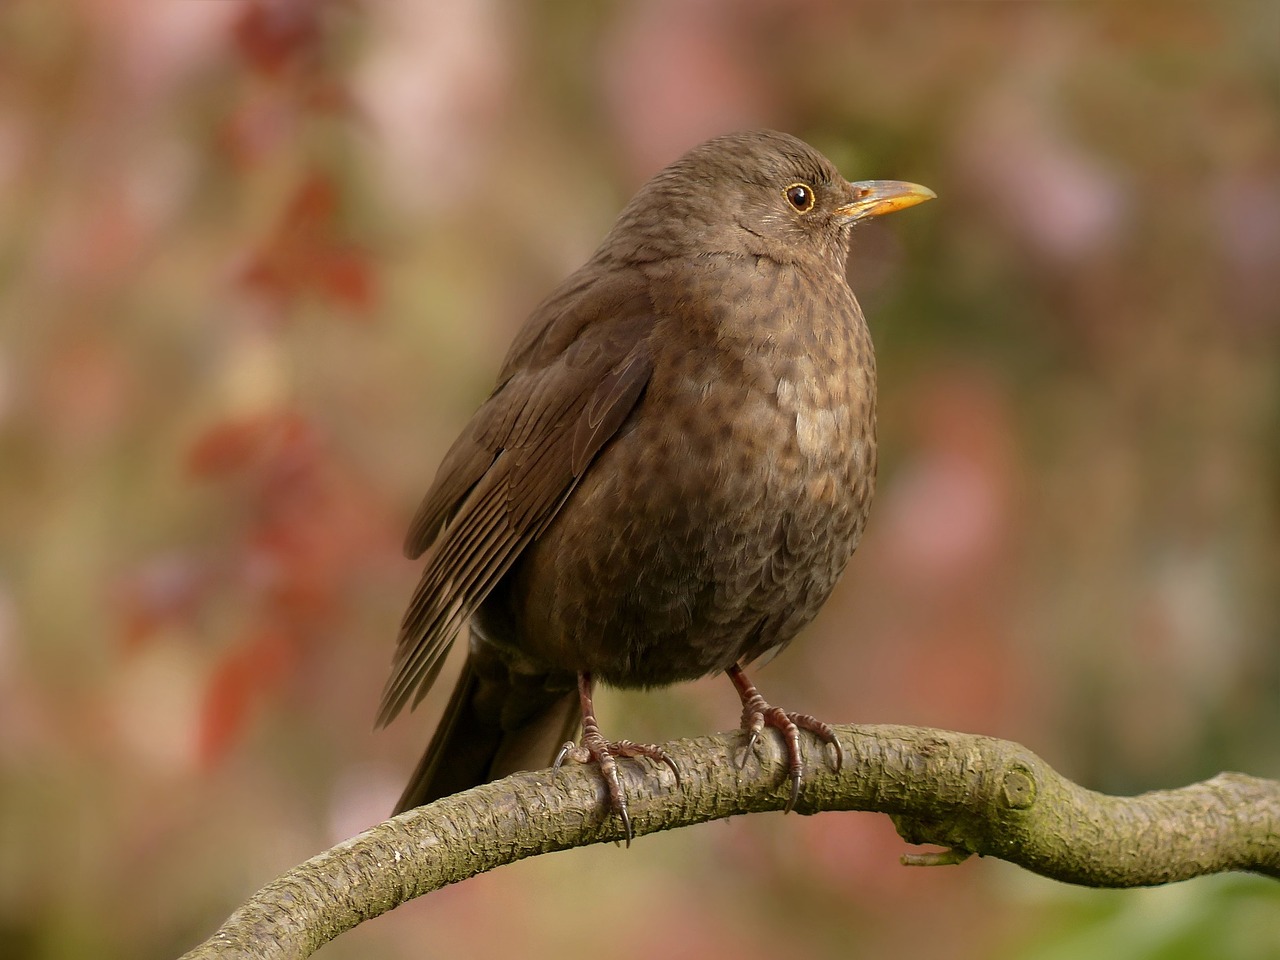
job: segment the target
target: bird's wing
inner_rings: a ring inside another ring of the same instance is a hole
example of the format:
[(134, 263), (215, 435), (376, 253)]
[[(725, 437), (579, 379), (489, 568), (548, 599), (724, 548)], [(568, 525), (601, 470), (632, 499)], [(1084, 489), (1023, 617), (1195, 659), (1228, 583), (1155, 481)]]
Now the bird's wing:
[(653, 325), (653, 308), (643, 283), (623, 276), (586, 285), (568, 284), (534, 313), (525, 329), (536, 328), (534, 337), (522, 336), (508, 359), (501, 382), (448, 453), (411, 526), (405, 549), (412, 558), (426, 552), (424, 572), (403, 620), (392, 668), (378, 716), (379, 726), (390, 722), (411, 699), (415, 706), (434, 681), (456, 634), (523, 550), (554, 517), (600, 449), (614, 435), (641, 397), (653, 371), (647, 337)]

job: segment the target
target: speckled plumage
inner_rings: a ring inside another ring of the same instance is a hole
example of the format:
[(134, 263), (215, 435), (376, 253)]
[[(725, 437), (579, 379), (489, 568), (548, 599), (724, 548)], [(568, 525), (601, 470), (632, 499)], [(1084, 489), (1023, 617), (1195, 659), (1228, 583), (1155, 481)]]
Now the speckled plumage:
[[(666, 685), (749, 663), (784, 646), (819, 611), (858, 543), (873, 495), (876, 464), (875, 361), (867, 326), (845, 278), (849, 233), (858, 204), (868, 185), (851, 185), (813, 148), (785, 134), (761, 132), (716, 139), (692, 151), (641, 188), (595, 255), (533, 313), (513, 345), (491, 394), (446, 456), (408, 536), (407, 552), (426, 556), (423, 578), (405, 617), (379, 720), (385, 723), (427, 691), (460, 627), (473, 626), (469, 658), (444, 720), (397, 809), (404, 809), (515, 769), (544, 765), (577, 723), (576, 678), (581, 672), (622, 687)], [(800, 211), (786, 190), (797, 183), (812, 190), (813, 208)]]

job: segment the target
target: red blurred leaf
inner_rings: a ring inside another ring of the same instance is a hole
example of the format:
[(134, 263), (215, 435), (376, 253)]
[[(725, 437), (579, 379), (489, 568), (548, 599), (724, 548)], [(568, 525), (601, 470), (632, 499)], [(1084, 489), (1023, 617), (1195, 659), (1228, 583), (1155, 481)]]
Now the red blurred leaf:
[[(345, 614), (353, 572), (367, 568), (373, 543), (382, 548), (388, 540), (381, 515), (358, 471), (349, 470), (309, 419), (294, 410), (285, 409), (215, 424), (196, 441), (189, 456), (191, 470), (198, 475), (234, 478), (233, 493), (241, 505), (241, 518), (228, 555), (216, 565), (222, 582), (212, 586), (245, 597), (252, 625), (240, 643), (220, 660), (210, 677), (201, 708), (198, 743), (200, 762), (216, 764), (248, 729), (255, 708), (278, 689), (291, 672), (299, 647), (334, 635)], [(152, 609), (144, 604), (133, 626), (140, 632), (152, 629)], [(196, 602), (209, 598), (207, 589)]]
[(225, 756), (229, 748), (239, 737), (244, 729), (255, 684), (251, 662), (238, 652), (226, 657), (214, 672), (206, 689), (198, 729), (197, 756), (201, 765), (207, 768), (215, 765)]
[(320, 282), (330, 298), (365, 314), (374, 305), (375, 297), (374, 274), (365, 255), (353, 249), (332, 250), (321, 273)]
[(323, 174), (312, 173), (303, 183), (296, 193), (285, 214), (285, 227), (296, 230), (305, 231), (328, 227), (337, 209), (337, 192), (332, 179)]
[(212, 477), (225, 475), (243, 468), (261, 452), (264, 434), (269, 427), (262, 417), (223, 421), (207, 429), (195, 442), (190, 449), (187, 459), (187, 468), (194, 475), (200, 477)]
[(241, 470), (274, 454), (279, 462), (291, 463), (314, 456), (310, 446), (312, 431), (304, 416), (292, 411), (279, 411), (236, 419), (229, 419), (215, 424), (198, 437), (188, 452), (187, 467), (192, 474), (199, 477), (219, 477)]
[(232, 28), (232, 36), (241, 54), (251, 67), (264, 74), (274, 76), (314, 53), (321, 36), (319, 17), (323, 4), (317, 0), (252, 0), (244, 5)]
[(251, 633), (241, 646), (229, 652), (215, 669), (206, 688), (198, 728), (197, 754), (200, 764), (207, 768), (219, 764), (247, 728), (249, 715), (255, 704), (279, 685), (294, 657), (296, 645), (289, 632), (269, 627), (261, 627)]
[(271, 232), (251, 258), (241, 278), (248, 287), (276, 301), (288, 302), (308, 293), (316, 294), (350, 308), (366, 311), (375, 301), (374, 275), (366, 257), (356, 248), (340, 239), (338, 224), (339, 200), (337, 188), (330, 177), (314, 172), (300, 185)]

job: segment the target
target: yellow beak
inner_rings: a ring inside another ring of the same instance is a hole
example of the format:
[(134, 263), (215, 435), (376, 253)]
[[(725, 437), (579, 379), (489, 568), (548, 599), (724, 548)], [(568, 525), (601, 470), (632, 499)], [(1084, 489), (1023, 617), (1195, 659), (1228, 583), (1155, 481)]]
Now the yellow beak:
[(887, 180), (873, 180), (849, 183), (849, 187), (855, 199), (837, 208), (839, 214), (851, 220), (882, 215), (911, 207), (937, 197), (935, 193), (927, 187), (911, 182)]

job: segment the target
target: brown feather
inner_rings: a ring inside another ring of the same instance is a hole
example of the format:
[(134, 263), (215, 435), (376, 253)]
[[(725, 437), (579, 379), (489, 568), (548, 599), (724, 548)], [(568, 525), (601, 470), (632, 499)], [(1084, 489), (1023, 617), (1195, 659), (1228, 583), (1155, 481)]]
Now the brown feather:
[(454, 638), (526, 546), (556, 514), (594, 458), (635, 408), (653, 371), (646, 340), (655, 318), (644, 286), (623, 273), (610, 290), (571, 281), (565, 285), (577, 296), (553, 295), (541, 309), (554, 315), (538, 319), (539, 336), (527, 343), (518, 343), (512, 351), (534, 366), (503, 370), (506, 376), (447, 455), (415, 518), (405, 545), (410, 557), (426, 553), (424, 572), (403, 620), (391, 674), (384, 691), (377, 724), (386, 725), (411, 701), (416, 705), (435, 679)]

